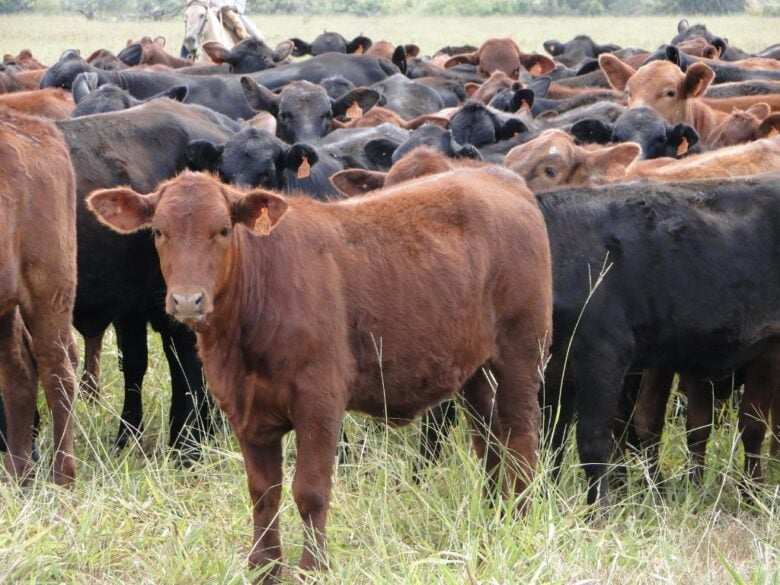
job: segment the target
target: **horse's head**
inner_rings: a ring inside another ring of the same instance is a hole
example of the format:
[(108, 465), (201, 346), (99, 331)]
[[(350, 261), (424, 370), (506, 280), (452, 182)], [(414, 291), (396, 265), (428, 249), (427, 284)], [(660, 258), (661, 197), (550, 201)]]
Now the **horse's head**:
[(190, 0), (187, 4), (184, 12), (185, 20), (185, 34), (183, 44), (190, 58), (196, 59), (200, 50), (203, 31), (207, 24), (209, 19), (211, 10), (208, 1), (200, 0)]

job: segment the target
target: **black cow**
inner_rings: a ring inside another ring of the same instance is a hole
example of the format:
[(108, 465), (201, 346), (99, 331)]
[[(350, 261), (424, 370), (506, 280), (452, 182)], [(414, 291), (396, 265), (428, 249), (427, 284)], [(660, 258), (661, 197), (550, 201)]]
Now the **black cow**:
[[(780, 70), (751, 69), (725, 62), (705, 60), (706, 64), (716, 73), (712, 84), (716, 84), (754, 80), (780, 80)], [(664, 45), (645, 59), (644, 63), (661, 60), (666, 60), (676, 64), (683, 72), (692, 64), (703, 60), (683, 52), (673, 45)]]
[(426, 145), (452, 158), (463, 158), (482, 159), (481, 155), (475, 146), (471, 144), (462, 145), (454, 138), (451, 130), (446, 130), (434, 124), (428, 123), (411, 132), (407, 140), (395, 149), (392, 155), (392, 162), (394, 163), (401, 159), (407, 153), (421, 145)]
[(193, 108), (171, 100), (156, 100), (134, 109), (56, 122), (69, 145), (77, 180), (78, 285), (73, 324), (87, 338), (99, 337), (114, 322), (118, 332), (125, 384), (125, 396), (117, 442), (117, 448), (123, 447), (131, 436), (140, 434), (142, 423), (141, 385), (147, 365), (147, 322), (161, 335), (163, 348), (170, 367), (172, 386), (170, 445), (187, 453), (194, 453), (209, 420), (205, 385), (192, 331), (166, 316), (164, 307), (165, 287), (152, 237), (145, 231), (128, 236), (119, 236), (99, 223), (83, 204), (84, 199), (95, 189), (127, 184), (142, 191), (152, 191), (160, 181), (174, 176), (185, 167), (187, 146), (192, 140), (205, 139), (221, 142), (229, 137), (216, 114), (204, 108)]
[(678, 158), (699, 142), (699, 136), (695, 129), (688, 124), (680, 123), (671, 125), (652, 108), (642, 107), (626, 110), (613, 124), (602, 118), (588, 118), (575, 123), (569, 130), (580, 142), (606, 144), (612, 142), (637, 142), (642, 148), (642, 158), (649, 159), (663, 157)]
[[(51, 66), (41, 80), (41, 88), (52, 87), (63, 87), (70, 90), (75, 77), (86, 70), (97, 74), (99, 85), (111, 83), (125, 89), (136, 99), (146, 99), (174, 86), (186, 85), (189, 90), (186, 102), (202, 105), (235, 119), (250, 119), (255, 113), (245, 99), (239, 75), (189, 75), (178, 72), (151, 72), (129, 71), (105, 72), (92, 67), (76, 56), (71, 56)], [(250, 75), (253, 80), (271, 90), (280, 88), (293, 81), (302, 80), (317, 83), (326, 78), (336, 75), (344, 77), (356, 86), (368, 86), (398, 72), (398, 68), (385, 59), (362, 55), (357, 56), (328, 53), (302, 62), (284, 65)]]
[(450, 118), (449, 127), (455, 140), (462, 144), (470, 144), (479, 147), (508, 139), (518, 134), (528, 133), (527, 116), (506, 113), (487, 106), (478, 101), (468, 101)]
[(688, 19), (681, 19), (678, 23), (678, 34), (673, 37), (670, 44), (676, 45), (686, 40), (697, 38), (702, 38), (706, 39), (708, 43), (718, 47), (725, 47), (721, 53), (720, 59), (724, 61), (737, 61), (748, 58), (750, 55), (743, 51), (735, 47), (728, 45), (724, 39), (709, 32), (705, 25), (701, 24), (689, 25)]
[(145, 100), (137, 100), (126, 91), (112, 84), (108, 84), (92, 89), (90, 85), (96, 85), (97, 80), (93, 73), (86, 72), (79, 75), (73, 83), (72, 94), (76, 107), (71, 114), (70, 118), (75, 118), (90, 115), (128, 109), (161, 97), (182, 101), (186, 98), (188, 91), (187, 86), (176, 86)]
[(339, 194), (330, 183), (329, 178), (333, 173), (346, 168), (362, 168), (374, 170), (386, 170), (390, 167), (392, 152), (408, 137), (408, 132), (390, 124), (384, 124), (374, 128), (338, 130), (330, 134), (322, 144), (316, 147), (302, 143), (290, 145), (265, 131), (252, 128), (244, 129), (223, 143), (206, 140), (195, 140), (187, 147), (188, 165), (193, 170), (216, 172), (223, 181), (247, 187), (261, 187), (292, 192), (303, 192), (319, 199), (329, 199)]
[(705, 97), (712, 98), (733, 97), (753, 95), (767, 95), (780, 93), (780, 81), (766, 81), (754, 80), (752, 81), (735, 82), (715, 85), (711, 85), (706, 92)]
[(273, 49), (260, 40), (253, 37), (242, 41), (229, 49), (215, 41), (209, 41), (203, 44), (203, 48), (213, 62), (219, 65), (225, 64), (229, 65), (229, 73), (242, 74), (258, 72), (277, 66), (286, 61), (293, 49), (293, 42), (288, 40), (282, 41)]
[(333, 32), (325, 32), (321, 34), (310, 44), (298, 38), (293, 38), (289, 40), (294, 44), (293, 55), (298, 56), (310, 55), (315, 56), (330, 52), (345, 54), (359, 54), (363, 53), (371, 47), (372, 43), (371, 39), (361, 35), (356, 37), (351, 41), (347, 41), (341, 34)]
[(412, 80), (401, 74), (396, 74), (372, 85), (371, 88), (380, 93), (383, 98), (383, 107), (394, 111), (407, 121), (426, 114), (437, 112), (445, 107), (444, 101), (436, 90), (428, 86)]
[(363, 87), (353, 89), (337, 99), (331, 98), (323, 87), (306, 81), (296, 81), (287, 85), (277, 94), (259, 85), (250, 77), (242, 77), (241, 82), (247, 102), (255, 111), (268, 111), (277, 118), (277, 136), (288, 143), (308, 141), (318, 141), (332, 129), (332, 119), (346, 114), (349, 108), (357, 105), (361, 114), (380, 102), (382, 96), (375, 90)]
[(544, 49), (560, 63), (569, 67), (574, 67), (580, 64), (587, 59), (596, 59), (601, 53), (610, 53), (622, 49), (619, 46), (612, 44), (601, 45), (597, 43), (590, 37), (586, 35), (578, 35), (566, 43), (562, 43), (556, 40), (548, 40), (543, 43)]

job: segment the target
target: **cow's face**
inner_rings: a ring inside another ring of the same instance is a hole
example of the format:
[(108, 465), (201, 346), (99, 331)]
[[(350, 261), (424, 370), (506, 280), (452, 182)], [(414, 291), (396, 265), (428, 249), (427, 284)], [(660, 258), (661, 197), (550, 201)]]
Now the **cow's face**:
[(331, 131), (333, 113), (331, 101), (324, 89), (308, 82), (301, 82), (288, 85), (280, 95), (277, 118), (277, 136), (290, 144), (298, 142), (317, 141)]
[(172, 316), (197, 330), (208, 325), (208, 319), (214, 309), (214, 300), (228, 285), (237, 263), (237, 230), (248, 228), (258, 236), (268, 236), (288, 208), (284, 198), (271, 192), (258, 190), (243, 193), (220, 183), (210, 175), (186, 172), (176, 178), (161, 185), (157, 192), (147, 195), (141, 195), (127, 188), (100, 190), (90, 195), (87, 204), (103, 223), (119, 232), (128, 233), (147, 227), (151, 228), (167, 288), (166, 311)]

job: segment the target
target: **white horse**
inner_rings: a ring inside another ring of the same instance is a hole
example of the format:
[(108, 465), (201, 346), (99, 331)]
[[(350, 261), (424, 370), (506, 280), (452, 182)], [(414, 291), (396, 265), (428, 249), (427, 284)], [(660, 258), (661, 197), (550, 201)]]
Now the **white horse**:
[(207, 41), (218, 41), (228, 50), (234, 46), (235, 41), (230, 31), (223, 25), (221, 12), (217, 9), (213, 8), (208, 0), (189, 0), (185, 9), (185, 34), (183, 45), (190, 58), (197, 62), (212, 62), (202, 49), (202, 44)]

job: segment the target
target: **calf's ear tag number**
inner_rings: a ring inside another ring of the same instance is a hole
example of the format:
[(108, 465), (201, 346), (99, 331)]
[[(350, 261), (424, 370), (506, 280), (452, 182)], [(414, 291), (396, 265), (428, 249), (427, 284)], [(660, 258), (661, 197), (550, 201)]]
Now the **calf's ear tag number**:
[(689, 144), (687, 138), (683, 137), (679, 146), (678, 145), (677, 154), (679, 156), (681, 156), (687, 152)]
[(308, 158), (304, 156), (301, 163), (298, 168), (297, 173), (297, 179), (301, 179), (309, 177), (311, 167), (309, 163)]
[(258, 235), (265, 236), (270, 234), (272, 225), (267, 207), (264, 207), (261, 212), (255, 223), (253, 232)]
[(362, 109), (356, 100), (345, 112), (346, 118), (349, 120), (358, 119), (362, 117), (363, 113)]

